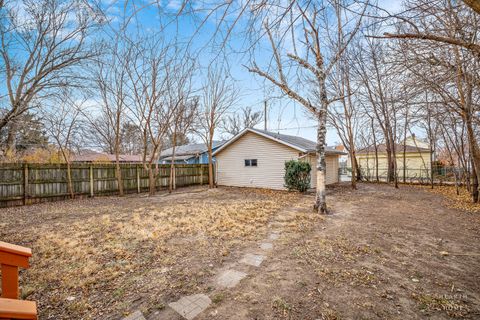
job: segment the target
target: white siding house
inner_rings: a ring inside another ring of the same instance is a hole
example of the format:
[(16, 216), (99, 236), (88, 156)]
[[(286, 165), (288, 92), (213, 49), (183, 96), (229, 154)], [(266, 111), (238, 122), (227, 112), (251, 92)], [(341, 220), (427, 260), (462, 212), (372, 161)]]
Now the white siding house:
[[(284, 135), (256, 129), (247, 128), (222, 146), (214, 154), (217, 160), (216, 174), (218, 185), (275, 189), (284, 189), (285, 161), (296, 159), (302, 159), (311, 163), (312, 167), (312, 176), (311, 183), (314, 188), (316, 181), (315, 158), (315, 143), (299, 137)], [(326, 157), (327, 167), (327, 184), (338, 182), (338, 158), (343, 153), (328, 148)]]

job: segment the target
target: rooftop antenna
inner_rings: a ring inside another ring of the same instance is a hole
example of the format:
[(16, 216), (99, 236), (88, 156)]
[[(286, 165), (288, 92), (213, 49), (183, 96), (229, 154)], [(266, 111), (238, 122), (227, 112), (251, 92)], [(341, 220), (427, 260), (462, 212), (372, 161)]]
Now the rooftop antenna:
[(268, 131), (267, 128), (267, 100), (264, 100), (264, 130), (267, 131)]

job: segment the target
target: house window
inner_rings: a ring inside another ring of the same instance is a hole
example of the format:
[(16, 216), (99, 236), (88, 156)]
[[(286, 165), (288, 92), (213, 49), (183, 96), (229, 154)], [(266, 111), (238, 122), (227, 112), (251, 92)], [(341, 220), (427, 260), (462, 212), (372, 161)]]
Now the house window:
[(246, 159), (244, 160), (245, 166), (252, 166), (256, 167), (257, 165), (257, 159)]

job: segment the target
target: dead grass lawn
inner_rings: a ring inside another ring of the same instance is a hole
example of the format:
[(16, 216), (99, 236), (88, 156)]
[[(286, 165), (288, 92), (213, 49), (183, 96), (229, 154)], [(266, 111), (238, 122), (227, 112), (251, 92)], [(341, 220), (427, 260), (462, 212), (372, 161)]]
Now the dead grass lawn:
[(211, 275), (212, 269), (228, 257), (231, 252), (265, 236), (267, 225), (277, 211), (299, 199), (299, 195), (291, 193), (228, 188), (208, 191), (204, 189), (183, 189), (177, 194), (152, 197), (139, 196), (115, 197), (69, 201), (0, 210), (0, 238), (5, 241), (31, 247), (34, 255), (31, 268), (21, 274), (22, 298), (38, 301), (41, 319), (115, 319), (137, 308), (148, 313), (161, 308), (179, 294), (191, 293), (204, 284)]

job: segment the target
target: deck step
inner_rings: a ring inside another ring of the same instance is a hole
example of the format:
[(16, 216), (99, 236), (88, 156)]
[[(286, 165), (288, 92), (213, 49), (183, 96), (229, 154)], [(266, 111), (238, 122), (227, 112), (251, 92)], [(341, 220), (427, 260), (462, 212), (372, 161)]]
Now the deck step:
[(36, 302), (23, 300), (0, 298), (0, 319), (7, 319), (36, 320), (37, 318), (37, 311)]

